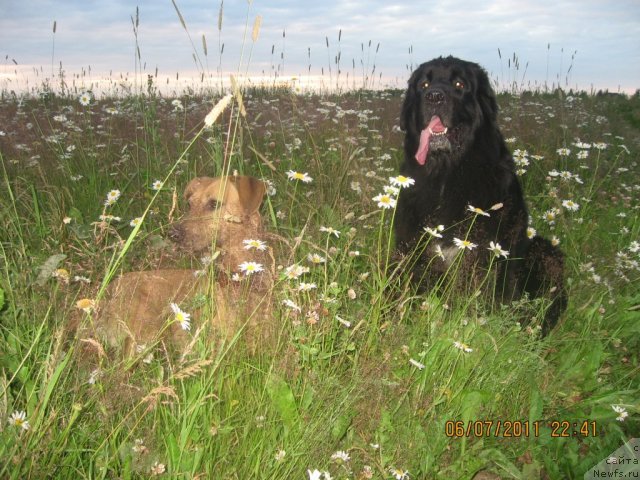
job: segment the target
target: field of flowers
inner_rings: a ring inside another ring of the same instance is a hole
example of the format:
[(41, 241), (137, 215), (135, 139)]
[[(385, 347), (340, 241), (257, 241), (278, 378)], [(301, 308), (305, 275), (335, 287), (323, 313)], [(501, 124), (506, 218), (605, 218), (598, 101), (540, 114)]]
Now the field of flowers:
[[(20, 97), (0, 91), (0, 222), (0, 478), (31, 478), (394, 479), (575, 479), (640, 433), (640, 167), (640, 98), (608, 95), (520, 93), (500, 95), (500, 124), (516, 159), (531, 213), (530, 234), (552, 238), (565, 253), (569, 306), (555, 331), (545, 338), (518, 321), (537, 310), (528, 301), (489, 310), (482, 295), (417, 294), (393, 271), (391, 226), (397, 193), (405, 180), (397, 177), (403, 136), (398, 126), (401, 91), (362, 91), (331, 95), (302, 94), (283, 89), (257, 89), (235, 94), (215, 122), (209, 114), (221, 95), (166, 98), (149, 89), (145, 94), (96, 99), (91, 94)], [(212, 258), (189, 258), (167, 239), (168, 228), (186, 208), (180, 194), (190, 178), (236, 173), (262, 177), (270, 185), (262, 212), (270, 236), (262, 240), (274, 249), (280, 276), (274, 288), (274, 312), (279, 331), (277, 347), (251, 353), (240, 335), (229, 342), (204, 334), (183, 352), (169, 352), (160, 345), (131, 360), (73, 329), (79, 318), (89, 323), (96, 300), (113, 273), (162, 267), (204, 268)]]

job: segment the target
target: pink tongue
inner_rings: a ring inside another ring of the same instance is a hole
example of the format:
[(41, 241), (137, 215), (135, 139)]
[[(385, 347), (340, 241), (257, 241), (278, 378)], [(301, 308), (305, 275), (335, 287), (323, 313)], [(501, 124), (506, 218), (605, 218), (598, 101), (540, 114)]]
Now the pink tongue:
[(417, 152), (415, 156), (417, 162), (421, 165), (425, 165), (429, 147), (429, 141), (431, 134), (431, 132), (435, 133), (439, 133), (445, 131), (445, 127), (438, 116), (433, 116), (428, 126), (421, 132), (419, 146)]

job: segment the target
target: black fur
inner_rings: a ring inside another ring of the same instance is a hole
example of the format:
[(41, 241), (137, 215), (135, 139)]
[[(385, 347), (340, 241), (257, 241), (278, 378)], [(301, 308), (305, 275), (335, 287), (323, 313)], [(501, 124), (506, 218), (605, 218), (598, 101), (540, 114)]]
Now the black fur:
[[(453, 238), (467, 239), (478, 245), (472, 252), (465, 251), (462, 268), (470, 270), (464, 277), (472, 278), (488, 265), (493, 254), (487, 248), (492, 240), (509, 252), (508, 260), (498, 260), (497, 296), (502, 303), (517, 299), (527, 292), (531, 298), (544, 296), (552, 300), (542, 323), (543, 335), (551, 329), (566, 306), (566, 299), (563, 283), (563, 254), (547, 240), (537, 237), (531, 240), (527, 237), (528, 214), (520, 183), (515, 173), (515, 164), (497, 124), (497, 102), (486, 73), (479, 65), (452, 57), (441, 57), (421, 65), (411, 76), (401, 112), (401, 127), (405, 131), (404, 159), (400, 173), (415, 180), (415, 185), (400, 191), (394, 223), (397, 252), (404, 257), (411, 255), (413, 280), (425, 289), (434, 286), (450, 264), (436, 257), (436, 245), (452, 255), (455, 253)], [(447, 131), (444, 135), (430, 135), (429, 150), (423, 166), (416, 159), (421, 132), (437, 116)], [(439, 224), (445, 226), (441, 239), (432, 238), (424, 232), (424, 227), (436, 228)], [(475, 215), (467, 210), (469, 205), (485, 210), (490, 216)], [(488, 209), (497, 204), (503, 205), (493, 212)]]

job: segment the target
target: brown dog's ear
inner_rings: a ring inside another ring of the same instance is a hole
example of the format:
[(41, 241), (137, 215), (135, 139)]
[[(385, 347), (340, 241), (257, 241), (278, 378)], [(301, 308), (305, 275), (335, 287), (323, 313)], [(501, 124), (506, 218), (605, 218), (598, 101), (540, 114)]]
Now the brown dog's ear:
[(236, 177), (230, 177), (238, 193), (240, 205), (246, 214), (254, 214), (259, 208), (266, 192), (266, 187), (264, 182), (254, 177), (246, 176), (240, 176)]

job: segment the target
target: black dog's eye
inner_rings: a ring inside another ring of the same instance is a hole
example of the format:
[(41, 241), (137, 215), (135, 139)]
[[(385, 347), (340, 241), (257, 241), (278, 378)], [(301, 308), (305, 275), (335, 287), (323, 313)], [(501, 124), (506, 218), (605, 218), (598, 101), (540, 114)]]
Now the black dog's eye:
[(207, 208), (211, 209), (209, 210), (214, 210), (218, 208), (219, 208), (220, 204), (221, 203), (214, 199), (210, 199), (207, 204)]
[(465, 86), (463, 82), (459, 80), (455, 80), (454, 83), (454, 87), (459, 90), (463, 90)]
[(424, 89), (425, 89), (429, 87), (429, 83), (428, 81), (424, 81), (423, 83), (422, 81), (421, 88)]

